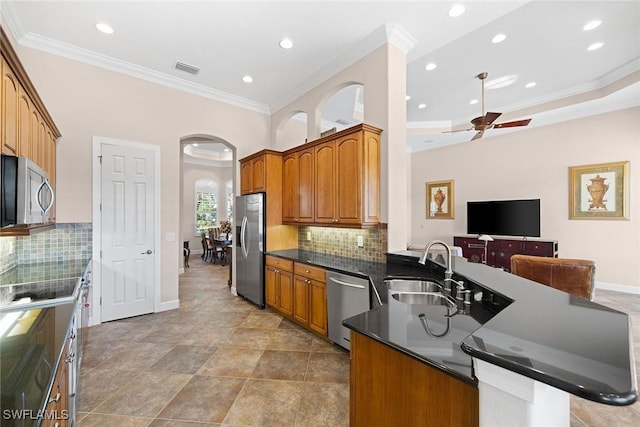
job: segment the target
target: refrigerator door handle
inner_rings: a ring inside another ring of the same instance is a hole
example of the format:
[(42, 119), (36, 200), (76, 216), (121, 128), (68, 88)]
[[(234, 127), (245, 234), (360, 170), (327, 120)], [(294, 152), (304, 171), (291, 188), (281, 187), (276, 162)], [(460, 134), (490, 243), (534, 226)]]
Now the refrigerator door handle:
[(244, 257), (247, 258), (248, 256), (248, 250), (246, 247), (246, 238), (245, 240), (246, 235), (246, 231), (247, 223), (248, 221), (246, 216), (244, 216), (242, 220), (240, 237), (241, 241), (241, 246)]

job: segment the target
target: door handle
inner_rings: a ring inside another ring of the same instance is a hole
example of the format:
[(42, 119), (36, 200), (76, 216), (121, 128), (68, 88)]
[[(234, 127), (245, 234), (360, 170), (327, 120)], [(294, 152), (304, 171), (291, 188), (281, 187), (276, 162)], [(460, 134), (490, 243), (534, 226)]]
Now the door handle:
[(148, 250), (145, 252), (140, 253), (143, 254), (148, 254), (146, 255), (152, 254), (152, 250)]

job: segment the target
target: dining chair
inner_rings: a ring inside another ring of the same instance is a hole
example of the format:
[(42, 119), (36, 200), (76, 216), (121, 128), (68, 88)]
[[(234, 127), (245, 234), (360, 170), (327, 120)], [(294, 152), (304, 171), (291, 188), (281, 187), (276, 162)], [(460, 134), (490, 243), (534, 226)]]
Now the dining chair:
[(590, 260), (546, 257), (516, 254), (511, 257), (511, 273), (563, 291), (578, 296), (591, 299), (593, 295), (595, 276), (595, 262)]
[[(224, 247), (221, 241), (220, 242), (220, 237), (214, 237), (214, 229), (210, 230), (209, 235), (209, 240), (212, 246), (212, 261), (215, 265), (216, 259), (220, 259), (221, 265), (225, 266), (225, 254)], [(219, 233), (219, 227), (218, 230)]]
[(208, 258), (213, 256), (213, 246), (210, 238), (203, 232), (202, 231), (201, 235), (203, 251), (201, 258), (206, 262)]

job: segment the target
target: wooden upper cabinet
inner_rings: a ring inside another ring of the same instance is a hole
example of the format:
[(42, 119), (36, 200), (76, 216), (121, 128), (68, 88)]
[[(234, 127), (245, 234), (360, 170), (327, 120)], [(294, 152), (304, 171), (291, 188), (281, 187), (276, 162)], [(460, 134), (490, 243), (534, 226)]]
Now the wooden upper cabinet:
[(331, 224), (336, 222), (335, 206), (337, 173), (336, 168), (336, 152), (335, 141), (331, 141), (315, 146), (315, 223), (324, 224)]
[(282, 219), (284, 223), (295, 223), (298, 219), (298, 183), (297, 179), (298, 171), (298, 156), (296, 152), (283, 157), (283, 169), (282, 202), (283, 206), (282, 215)]
[(285, 167), (284, 183), (286, 190), (283, 196), (283, 208), (287, 215), (283, 217), (283, 222), (288, 223), (329, 225), (352, 227), (370, 227), (379, 224), (380, 196), (380, 129), (361, 124), (321, 139), (287, 151), (284, 155), (285, 161), (290, 160), (290, 165)]
[[(20, 62), (3, 29), (0, 27), (0, 47), (1, 57), (0, 70), (1, 74), (0, 91), (0, 146), (3, 154), (23, 156), (28, 158), (48, 173), (50, 183), (55, 189), (56, 173), (56, 140), (60, 137), (60, 133)], [(21, 225), (0, 229), (0, 235), (26, 235), (49, 228), (54, 224), (53, 222), (43, 225)], [(52, 218), (56, 218), (54, 212), (52, 207)]]
[[(279, 165), (274, 168), (275, 163), (282, 163), (282, 154), (278, 152), (269, 150), (263, 150), (240, 160), (240, 194), (245, 194), (256, 193), (260, 191), (266, 191), (276, 183), (279, 188), (280, 184), (282, 170)], [(272, 176), (276, 171), (278, 176), (275, 182)]]
[(300, 222), (305, 223), (313, 222), (314, 218), (314, 171), (315, 167), (314, 158), (314, 149), (306, 149), (286, 155), (283, 159), (283, 223), (296, 223)]
[(16, 75), (5, 60), (2, 58), (2, 98), (0, 102), (2, 103), (2, 128), (0, 137), (2, 144), (2, 153), (10, 155), (18, 155), (18, 103), (20, 86)]

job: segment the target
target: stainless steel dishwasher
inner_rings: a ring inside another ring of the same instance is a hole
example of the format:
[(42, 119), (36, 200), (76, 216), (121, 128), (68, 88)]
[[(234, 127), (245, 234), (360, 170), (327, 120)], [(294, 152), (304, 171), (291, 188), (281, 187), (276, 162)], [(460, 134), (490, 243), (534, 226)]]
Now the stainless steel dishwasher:
[(344, 348), (350, 350), (350, 330), (342, 325), (342, 320), (370, 310), (370, 291), (369, 280), (349, 275), (327, 271), (326, 276), (327, 289), (328, 329), (328, 335), (330, 340)]

